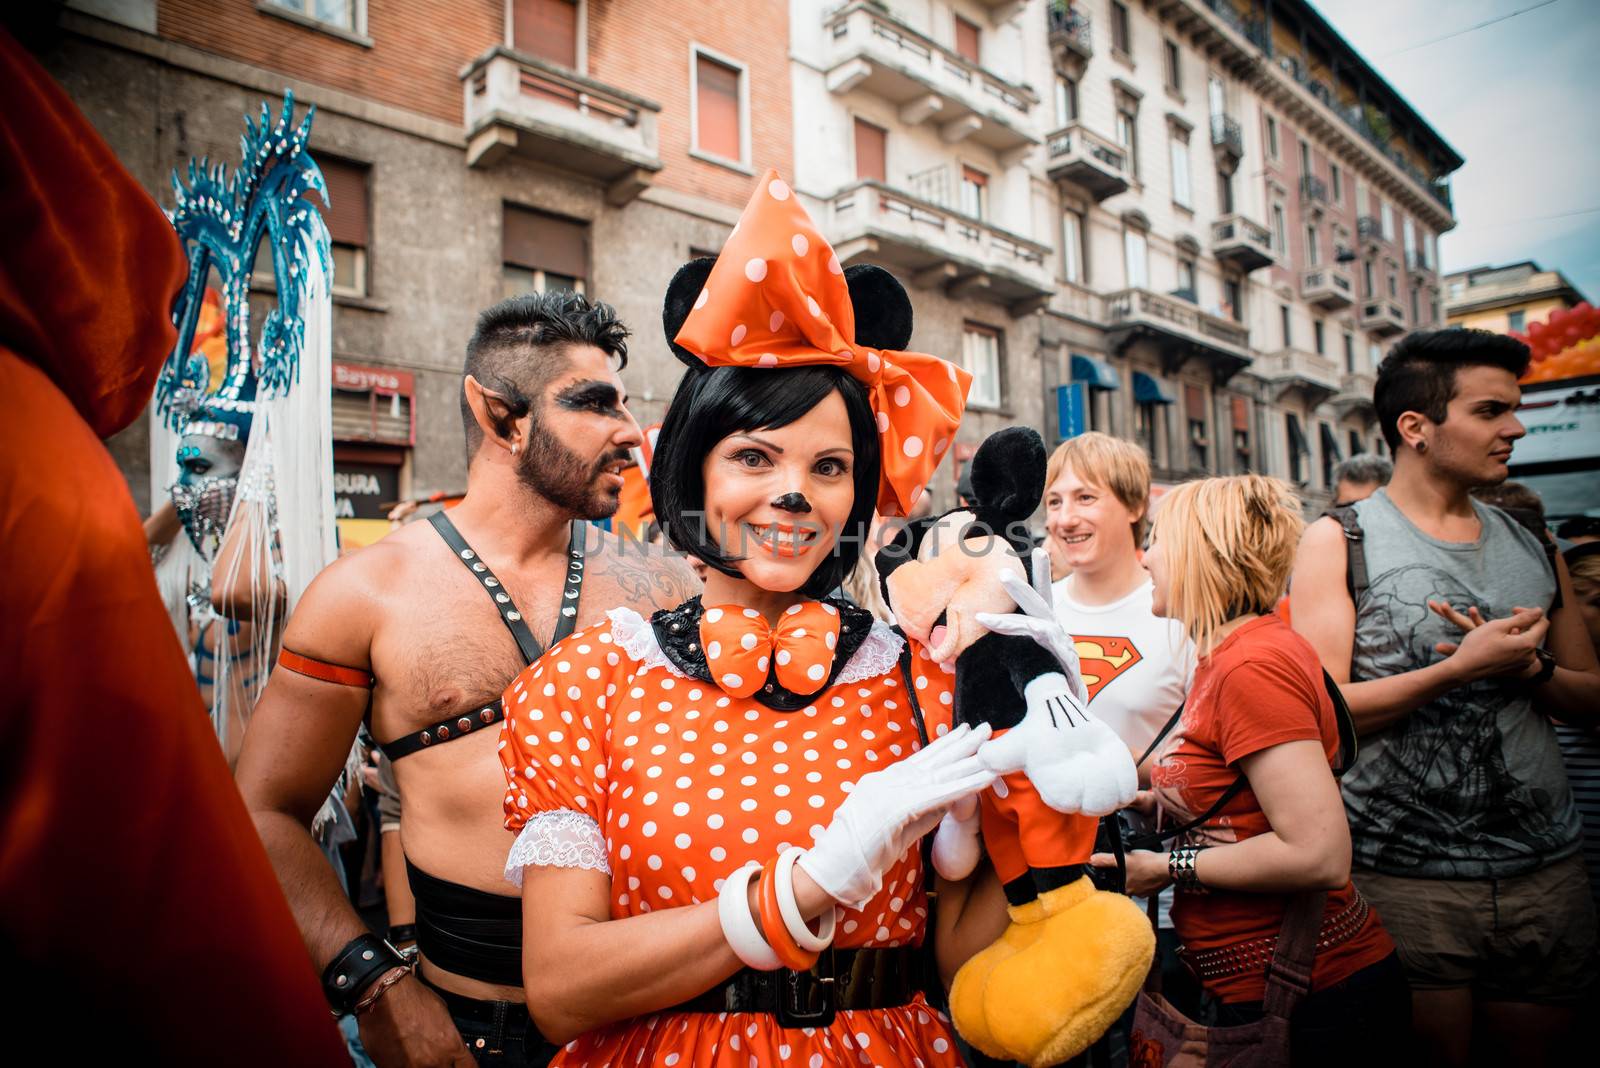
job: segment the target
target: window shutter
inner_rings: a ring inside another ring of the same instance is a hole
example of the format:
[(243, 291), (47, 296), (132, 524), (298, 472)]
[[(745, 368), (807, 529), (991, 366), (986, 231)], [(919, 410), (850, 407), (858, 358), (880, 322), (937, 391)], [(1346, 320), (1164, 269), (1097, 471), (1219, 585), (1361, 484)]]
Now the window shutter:
[(1203, 390), (1199, 386), (1186, 383), (1184, 388), (1185, 400), (1185, 407), (1188, 419), (1202, 422), (1206, 422), (1206, 408)]
[(503, 262), (528, 269), (543, 270), (580, 279), (588, 279), (587, 225), (512, 205), (505, 205), (503, 220)]
[(513, 0), (513, 48), (569, 69), (577, 67), (577, 6), (575, 0)]
[(886, 130), (857, 118), (854, 124), (856, 175), (857, 179), (870, 179), (882, 182), (886, 181)]
[(696, 146), (704, 151), (733, 161), (742, 159), (740, 128), (739, 87), (740, 71), (704, 56), (697, 56), (697, 117)]
[(1244, 397), (1235, 396), (1231, 398), (1232, 428), (1237, 431), (1249, 432), (1248, 404)]
[(317, 160), (327, 188), (328, 195), (324, 210), (324, 218), (334, 243), (364, 247), (368, 244), (368, 166), (330, 158)]
[(977, 25), (958, 15), (954, 18), (955, 28), (955, 51), (973, 64), (980, 63), (980, 30)]
[(412, 398), (408, 396), (383, 394), (372, 391), (348, 391), (335, 388), (332, 397), (332, 436), (337, 441), (380, 442), (408, 445), (412, 443), (411, 410)]

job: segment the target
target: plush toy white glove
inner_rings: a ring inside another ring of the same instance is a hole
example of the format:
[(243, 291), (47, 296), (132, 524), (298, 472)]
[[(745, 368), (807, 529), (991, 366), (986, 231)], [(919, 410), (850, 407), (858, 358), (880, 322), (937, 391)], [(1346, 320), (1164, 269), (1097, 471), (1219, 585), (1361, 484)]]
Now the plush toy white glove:
[[(1137, 772), (1130, 751), (1114, 731), (1090, 714), (1071, 637), (1054, 617), (1046, 584), (1041, 591), (1008, 574), (1000, 579), (1022, 612), (1008, 615), (979, 614), (977, 621), (995, 633), (1031, 637), (1056, 655), (1065, 671), (1042, 675), (1024, 686), (1026, 709), (1022, 722), (982, 747), (978, 755), (985, 765), (1001, 774), (1024, 770), (1046, 804), (1063, 813), (1103, 816), (1131, 804), (1138, 789)], [(1048, 564), (1036, 551), (1033, 574), (1048, 577)]]
[(939, 875), (948, 880), (957, 881), (967, 878), (976, 867), (982, 853), (978, 799), (975, 795), (953, 803), (941, 819), (935, 832), (931, 853), (933, 866)]
[(882, 770), (862, 776), (834, 814), (831, 823), (798, 862), (823, 890), (846, 907), (860, 907), (880, 889), (884, 873), (939, 821), (946, 808), (990, 785), (997, 776), (974, 754), (990, 737), (990, 728), (985, 724), (974, 730), (964, 724), (910, 756)]

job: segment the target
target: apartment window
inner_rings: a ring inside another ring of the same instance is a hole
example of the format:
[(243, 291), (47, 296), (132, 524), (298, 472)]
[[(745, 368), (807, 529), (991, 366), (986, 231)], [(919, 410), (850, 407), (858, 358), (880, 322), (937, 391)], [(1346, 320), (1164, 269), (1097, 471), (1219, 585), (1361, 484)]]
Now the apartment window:
[(1373, 261), (1369, 259), (1363, 263), (1363, 278), (1364, 296), (1369, 298), (1376, 295)]
[(1321, 262), (1318, 228), (1314, 225), (1307, 225), (1305, 233), (1305, 253), (1307, 266), (1316, 266)]
[(1078, 90), (1077, 83), (1071, 79), (1058, 75), (1055, 79), (1054, 105), (1055, 123), (1056, 127), (1064, 127), (1078, 118)]
[(1192, 302), (1198, 303), (1196, 262), (1192, 259), (1180, 258), (1177, 262), (1177, 288), (1174, 294)]
[(1286, 349), (1292, 347), (1291, 310), (1288, 305), (1280, 305), (1280, 318), (1282, 347)]
[(987, 174), (968, 166), (963, 166), (960, 194), (961, 211), (974, 218), (983, 219), (987, 218)]
[(1380, 364), (1381, 360), (1381, 351), (1379, 345), (1374, 342), (1369, 342), (1368, 351), (1369, 362), (1367, 370), (1376, 371)]
[(1325, 327), (1323, 321), (1319, 319), (1313, 319), (1314, 341), (1314, 346), (1315, 352), (1319, 355), (1325, 355)]
[(1297, 415), (1285, 412), (1288, 446), (1289, 473), (1292, 481), (1296, 483), (1304, 483), (1307, 479), (1306, 461), (1310, 459), (1311, 451)]
[(1251, 465), (1251, 452), (1249, 426), (1249, 411), (1247, 399), (1240, 396), (1234, 396), (1230, 398), (1232, 435), (1235, 473), (1248, 473)]
[(1338, 163), (1330, 163), (1330, 184), (1332, 201), (1336, 205), (1342, 204), (1343, 196), (1342, 171)]
[(1398, 298), (1398, 285), (1396, 272), (1390, 268), (1387, 278), (1387, 287), (1389, 298)]
[(1380, 220), (1382, 237), (1387, 241), (1394, 241), (1394, 219), (1392, 207), (1387, 201), (1380, 201)]
[(1354, 338), (1352, 334), (1347, 332), (1343, 336), (1344, 360), (1347, 373), (1352, 374), (1356, 373)]
[(1224, 290), (1226, 301), (1225, 311), (1235, 322), (1243, 322), (1244, 313), (1243, 304), (1243, 287), (1241, 281), (1237, 278), (1230, 277), (1224, 280)]
[(1281, 253), (1287, 255), (1286, 215), (1282, 204), (1274, 204), (1272, 208), (1272, 238), (1275, 248)]
[(1129, 227), (1124, 232), (1125, 268), (1126, 285), (1131, 288), (1149, 288), (1148, 242), (1146, 233), (1140, 229)]
[(969, 323), (965, 328), (963, 340), (963, 367), (974, 377), (968, 397), (969, 406), (997, 408), (1001, 405), (1002, 392), (1000, 334), (992, 328)]
[(1164, 41), (1164, 51), (1166, 86), (1170, 90), (1181, 95), (1181, 54), (1178, 44), (1174, 41), (1169, 39)]
[(1232, 176), (1223, 170), (1216, 171), (1219, 209), (1221, 214), (1228, 214), (1234, 211), (1234, 198), (1232, 180)]
[(1278, 125), (1275, 117), (1268, 115), (1266, 119), (1267, 140), (1269, 155), (1274, 159), (1280, 158), (1280, 151)]
[(1411, 322), (1413, 326), (1421, 325), (1420, 302), (1420, 287), (1412, 286), (1410, 290), (1411, 318)]
[(1063, 213), (1062, 238), (1063, 262), (1063, 277), (1065, 281), (1083, 285), (1086, 281), (1084, 249), (1084, 216), (1076, 211), (1068, 210)]
[(515, 49), (574, 70), (578, 68), (577, 0), (515, 0), (512, 4), (512, 44)]
[(1438, 265), (1437, 240), (1436, 235), (1430, 232), (1425, 232), (1423, 246), (1426, 258), (1425, 264), (1435, 269)]
[(1165, 408), (1165, 404), (1153, 403), (1137, 403), (1135, 411), (1136, 423), (1135, 432), (1138, 442), (1142, 445), (1154, 465), (1157, 455), (1157, 427)]
[(1321, 450), (1321, 469), (1323, 486), (1331, 490), (1334, 486), (1333, 471), (1341, 459), (1336, 436), (1330, 425), (1324, 422), (1319, 424), (1319, 434)]
[(1300, 163), (1300, 172), (1302, 176), (1313, 176), (1313, 170), (1312, 156), (1309, 142), (1302, 137), (1298, 142), (1298, 147)]
[(1224, 84), (1217, 76), (1211, 75), (1208, 79), (1208, 98), (1209, 116), (1216, 117), (1226, 115), (1226, 96)]
[(1127, 150), (1130, 174), (1137, 180), (1139, 176), (1139, 156), (1137, 146), (1136, 114), (1131, 111), (1119, 108), (1116, 118), (1116, 137), (1119, 144)]
[(881, 182), (886, 182), (886, 130), (856, 117), (854, 121), (854, 143), (856, 175), (857, 179), (869, 179)]
[(1191, 470), (1208, 471), (1209, 438), (1206, 399), (1202, 387), (1187, 383), (1184, 388), (1188, 439), (1189, 463)]
[(1111, 34), (1113, 50), (1127, 56), (1131, 55), (1131, 37), (1129, 11), (1126, 5), (1118, 0), (1112, 0), (1110, 7), (1111, 13)]
[(1521, 332), (1525, 329), (1525, 324), (1526, 314), (1525, 310), (1513, 310), (1508, 315), (1508, 328), (1510, 331)]
[[(367, 264), (369, 235), (369, 165), (321, 156), (318, 161), (328, 192), (328, 198), (322, 208), (324, 221), (328, 228), (331, 241), (330, 249), (333, 272), (331, 291), (337, 295), (361, 297), (369, 293)], [(265, 278), (273, 277), (270, 249), (264, 241), (258, 251), (254, 273)]]
[(1416, 265), (1417, 261), (1416, 256), (1417, 247), (1416, 236), (1416, 231), (1412, 221), (1408, 216), (1402, 219), (1403, 248), (1405, 253), (1407, 269)]
[(694, 149), (718, 160), (746, 164), (747, 99), (744, 67), (695, 49), (693, 63), (694, 83), (692, 97), (693, 108)]
[(358, 34), (365, 32), (365, 0), (268, 0), (270, 6), (299, 15), (312, 21)]
[(1186, 135), (1174, 131), (1170, 141), (1170, 150), (1173, 186), (1173, 201), (1184, 208), (1192, 208), (1193, 200), (1190, 177), (1189, 148)]
[(504, 296), (511, 297), (534, 291), (546, 292), (563, 289), (581, 294), (585, 292), (588, 269), (588, 224), (508, 204), (503, 211), (502, 279)]
[(959, 15), (954, 15), (955, 51), (974, 65), (980, 64), (980, 50), (981, 32), (978, 25)]

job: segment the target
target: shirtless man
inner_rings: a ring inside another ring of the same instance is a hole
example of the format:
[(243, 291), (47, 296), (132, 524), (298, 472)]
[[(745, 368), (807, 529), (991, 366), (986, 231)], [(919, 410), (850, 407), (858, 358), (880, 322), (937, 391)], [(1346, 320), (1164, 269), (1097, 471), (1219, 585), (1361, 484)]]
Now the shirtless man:
[[(468, 347), (461, 401), (469, 458), (467, 494), (447, 516), (413, 524), (329, 566), (308, 589), (284, 632), (282, 660), (255, 712), (238, 766), (238, 781), (335, 1009), (351, 1010), (378, 995), (358, 1016), (363, 1041), (378, 1066), (462, 1064), (493, 1054), (496, 1065), (543, 1064), (553, 1052), (529, 1022), (521, 986), (520, 905), (502, 876), (513, 837), (501, 825), (504, 776), (497, 758), (499, 694), (522, 667), (555, 640), (623, 605), (648, 613), (678, 606), (699, 586), (681, 560), (627, 544), (580, 521), (612, 515), (618, 506), (622, 469), (642, 432), (624, 405), (625, 330), (610, 307), (562, 292), (511, 299), (484, 312)], [(370, 936), (307, 830), (369, 713), (371, 732), (390, 756), (404, 805), (402, 839), (418, 908), (420, 975), (398, 972), (387, 947)]]

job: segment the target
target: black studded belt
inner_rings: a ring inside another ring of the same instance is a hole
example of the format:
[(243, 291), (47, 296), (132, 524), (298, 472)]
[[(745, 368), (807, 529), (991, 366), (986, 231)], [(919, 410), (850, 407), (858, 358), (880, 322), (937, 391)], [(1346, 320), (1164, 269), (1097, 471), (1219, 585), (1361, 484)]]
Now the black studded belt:
[(826, 1027), (833, 1022), (837, 1011), (902, 1006), (910, 1003), (917, 992), (927, 990), (936, 982), (931, 953), (918, 946), (834, 950), (831, 946), (822, 952), (815, 967), (802, 973), (787, 969), (760, 972), (747, 967), (712, 989), (665, 1012), (752, 1012), (773, 1013), (781, 1027)]

